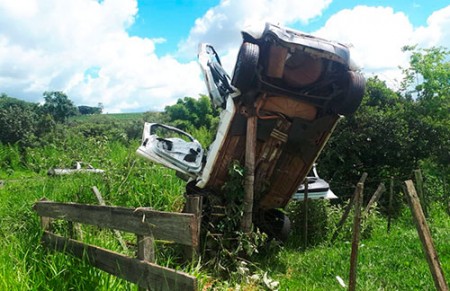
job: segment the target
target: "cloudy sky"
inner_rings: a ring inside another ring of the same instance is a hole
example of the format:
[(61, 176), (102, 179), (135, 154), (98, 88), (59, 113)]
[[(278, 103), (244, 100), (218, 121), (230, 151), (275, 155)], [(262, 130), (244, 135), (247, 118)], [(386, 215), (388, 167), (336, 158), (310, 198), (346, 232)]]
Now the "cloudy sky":
[(179, 97), (190, 96), (196, 97), (206, 91), (196, 59), (196, 52), (199, 41), (213, 44), (218, 51), (226, 68), (231, 72), (241, 40), (240, 31), (249, 25), (269, 21), (351, 45), (352, 57), (363, 70), (366, 76), (378, 75), (394, 88), (399, 84), (400, 76), (399, 66), (406, 66), (408, 57), (400, 51), (403, 45), (416, 44), (422, 47), (439, 46), (450, 47), (450, 6), (448, 0), (383, 1), (379, 0), (244, 0), (12, 0), (0, 0), (0, 92), (10, 96), (34, 102), (41, 102), (43, 91), (64, 91), (76, 105), (96, 106), (99, 102), (103, 103), (106, 112), (141, 112), (151, 110), (163, 110), (164, 106), (174, 104)]

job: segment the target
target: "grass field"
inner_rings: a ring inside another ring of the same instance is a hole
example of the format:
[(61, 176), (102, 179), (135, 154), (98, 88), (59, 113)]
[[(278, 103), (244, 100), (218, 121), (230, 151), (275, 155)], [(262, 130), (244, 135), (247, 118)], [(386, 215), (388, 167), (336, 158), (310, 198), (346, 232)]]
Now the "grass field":
[[(28, 153), (28, 166), (1, 167), (0, 178), (5, 183), (0, 189), (0, 290), (137, 290), (136, 286), (91, 267), (84, 262), (62, 254), (47, 251), (40, 244), (41, 231), (38, 218), (32, 209), (33, 204), (43, 197), (56, 201), (98, 204), (90, 188), (97, 185), (109, 205), (133, 207), (145, 206), (159, 210), (180, 212), (184, 202), (184, 183), (169, 170), (146, 162), (135, 155), (138, 142), (132, 142), (126, 145), (113, 141), (73, 140), (67, 139), (64, 147), (52, 145)], [(263, 279), (264, 275), (279, 283), (279, 290), (336, 290), (343, 289), (338, 283), (336, 275), (348, 282), (349, 264), (351, 247), (350, 240), (351, 218), (336, 242), (330, 244), (328, 237), (342, 211), (338, 208), (327, 205), (328, 224), (324, 237), (316, 246), (304, 250), (298, 238), (294, 237), (285, 245), (262, 251), (250, 259), (254, 263), (249, 272), (244, 268), (235, 272), (226, 280), (216, 276), (204, 263), (182, 263), (179, 259), (180, 253), (170, 248), (162, 248), (157, 254), (157, 263), (187, 272), (198, 277), (202, 289), (235, 290), (236, 286), (241, 286), (241, 290), (256, 290), (267, 289)], [(386, 230), (386, 219), (375, 212), (368, 220), (360, 247), (358, 269), (358, 290), (433, 290), (434, 286), (409, 210), (406, 206), (394, 222), (390, 234)], [(450, 218), (439, 203), (432, 206), (429, 220), (434, 240), (444, 272), (450, 279)], [(104, 175), (76, 175), (64, 177), (48, 177), (45, 172), (49, 167), (65, 165), (71, 160), (83, 160), (107, 171)], [(86, 227), (84, 240), (123, 253), (114, 237), (109, 231)], [(65, 223), (58, 223), (55, 230), (64, 235), (67, 231)], [(124, 234), (126, 240), (134, 240), (132, 236)]]
[(81, 115), (75, 116), (70, 118), (71, 121), (88, 121), (92, 119), (103, 118), (107, 119), (122, 120), (129, 120), (131, 121), (136, 120), (140, 120), (144, 117), (144, 113), (140, 112), (141, 113), (107, 113), (103, 114), (87, 115)]

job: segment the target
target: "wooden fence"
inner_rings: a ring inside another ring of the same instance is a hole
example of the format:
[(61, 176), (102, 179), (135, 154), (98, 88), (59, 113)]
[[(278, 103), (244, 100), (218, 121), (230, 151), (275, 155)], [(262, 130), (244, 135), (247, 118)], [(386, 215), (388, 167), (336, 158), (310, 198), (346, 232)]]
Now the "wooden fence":
[[(154, 264), (154, 239), (175, 242), (191, 249), (194, 254), (198, 251), (199, 241), (199, 219), (197, 215), (189, 213), (176, 213), (156, 211), (145, 208), (132, 208), (91, 205), (72, 203), (63, 203), (48, 201), (39, 201), (34, 205), (34, 209), (41, 218), (42, 226), (45, 230), (41, 241), (47, 248), (67, 253), (79, 258), (85, 258), (92, 265), (111, 274), (136, 284), (141, 288), (155, 290), (197, 290), (197, 281), (195, 277), (185, 273)], [(58, 235), (51, 232), (51, 222), (55, 219), (62, 219), (74, 223), (81, 223), (137, 234), (138, 258), (132, 258), (115, 252)]]

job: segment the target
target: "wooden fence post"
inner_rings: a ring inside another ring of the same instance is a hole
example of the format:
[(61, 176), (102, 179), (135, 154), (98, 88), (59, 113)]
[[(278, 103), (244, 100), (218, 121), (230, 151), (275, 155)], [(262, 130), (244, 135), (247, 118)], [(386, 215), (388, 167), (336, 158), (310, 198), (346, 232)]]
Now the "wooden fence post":
[[(341, 218), (336, 227), (336, 229), (331, 239), (331, 243), (332, 242), (337, 238), (339, 232), (347, 219), (351, 209), (354, 203), (356, 195), (357, 195), (357, 188), (356, 188), (354, 193), (350, 200), (350, 201), (345, 210)], [(361, 177), (358, 183), (360, 183), (364, 184), (365, 181), (368, 175), (366, 172), (364, 172)]]
[(422, 245), (435, 285), (436, 289), (439, 290), (448, 291), (449, 290), (445, 279), (444, 274), (439, 261), (438, 255), (435, 249), (432, 239), (431, 234), (424, 215), (416, 190), (412, 181), (410, 180), (405, 181), (407, 191), (406, 192), (408, 200), (413, 216), (414, 220)]
[(394, 183), (394, 177), (391, 176), (390, 183), (389, 201), (388, 210), (388, 219), (387, 232), (389, 233), (390, 231), (392, 215), (392, 211), (393, 211), (392, 207), (393, 201)]
[(446, 175), (444, 172), (443, 177), (443, 185), (444, 199), (444, 203), (447, 205), (443, 205), (446, 207), (447, 211), (447, 212), (450, 216), (450, 193), (448, 191), (447, 184)]
[[(42, 216), (40, 216), (40, 222), (41, 228), (45, 231), (52, 231), (52, 223), (54, 219), (50, 217)], [(42, 201), (47, 201), (46, 197), (39, 200)]]
[[(186, 200), (185, 208), (183, 210), (184, 213), (190, 213), (195, 215), (197, 219), (197, 240), (199, 241), (200, 237), (201, 227), (202, 216), (203, 202), (203, 196), (193, 196), (187, 195)], [(198, 243), (196, 247), (192, 247), (186, 246), (184, 249), (184, 256), (188, 259), (195, 259), (198, 257), (199, 253), (199, 248)]]
[[(153, 236), (147, 236), (137, 235), (137, 258), (148, 262), (154, 263), (155, 261), (155, 257), (154, 240)], [(150, 290), (142, 287), (138, 287), (138, 291), (139, 291)]]
[(386, 189), (384, 183), (380, 183), (377, 189), (371, 198), (366, 207), (364, 211), (364, 212), (368, 214), (370, 211), (371, 206), (378, 201), (382, 194)]
[(414, 172), (417, 188), (417, 192), (425, 217), (428, 217), (427, 204), (427, 203), (423, 187), (423, 177), (420, 169), (416, 170), (414, 170)]
[(245, 151), (245, 170), (246, 172), (245, 177), (244, 188), (245, 190), (243, 204), (244, 207), (243, 214), (241, 221), (241, 228), (244, 233), (247, 233), (251, 231), (252, 220), (253, 216), (254, 187), (254, 181), (255, 177), (254, 174), (255, 170), (256, 146), (257, 122), (257, 116), (251, 112), (247, 118), (246, 146)]
[(303, 212), (304, 216), (303, 218), (304, 220), (303, 228), (304, 227), (303, 235), (304, 237), (304, 246), (305, 250), (307, 247), (308, 227), (308, 201), (309, 183), (308, 178), (305, 178), (304, 185), (304, 214)]
[(349, 291), (355, 291), (356, 287), (357, 263), (358, 249), (360, 233), (361, 215), (361, 208), (363, 197), (363, 193), (364, 183), (358, 183), (357, 186), (355, 198), (354, 217), (353, 233), (352, 244), (352, 248), (350, 262)]
[[(118, 230), (113, 230), (113, 232), (116, 238), (119, 242), (123, 250), (127, 251), (128, 249), (128, 248), (125, 242), (122, 237), (122, 236)], [(92, 190), (96, 197), (100, 205), (105, 206), (106, 204), (101, 194), (101, 193), (95, 185), (94, 187), (93, 185)]]

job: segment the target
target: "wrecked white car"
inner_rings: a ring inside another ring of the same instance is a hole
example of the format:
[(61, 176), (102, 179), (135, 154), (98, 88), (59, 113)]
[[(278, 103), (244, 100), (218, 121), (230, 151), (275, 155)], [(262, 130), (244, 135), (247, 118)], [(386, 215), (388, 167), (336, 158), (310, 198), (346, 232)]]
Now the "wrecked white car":
[(243, 43), (239, 52), (232, 77), (227, 74), (220, 63), (220, 59), (212, 46), (208, 44), (201, 44), (198, 58), (212, 102), (216, 106), (222, 108), (218, 130), (214, 141), (209, 148), (205, 159), (202, 158), (203, 150), (199, 144), (186, 133), (182, 133), (190, 138), (186, 145), (181, 146), (181, 142), (175, 146), (173, 140), (161, 139), (150, 133), (152, 125), (146, 124), (142, 145), (138, 150), (139, 154), (153, 161), (163, 164), (191, 177), (191, 191), (210, 193), (219, 193), (227, 180), (229, 166), (234, 160), (244, 164), (247, 117), (252, 114), (257, 116), (257, 131), (253, 218), (255, 224), (264, 229), (271, 228), (271, 232), (285, 232), (288, 221), (284, 214), (276, 209), (285, 207), (298, 190), (329, 138), (341, 116), (354, 113), (360, 105), (365, 90), (365, 79), (351, 63), (348, 46), (271, 24), (267, 24), (261, 31), (243, 31)]

